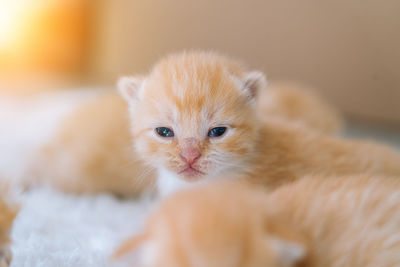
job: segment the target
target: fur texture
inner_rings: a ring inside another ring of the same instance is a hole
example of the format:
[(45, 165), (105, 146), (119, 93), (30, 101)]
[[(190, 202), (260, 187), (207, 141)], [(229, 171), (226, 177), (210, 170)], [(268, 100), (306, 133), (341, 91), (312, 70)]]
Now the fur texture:
[[(237, 62), (214, 53), (198, 52), (190, 52), (168, 56), (157, 63), (149, 75), (144, 78), (122, 78), (119, 84), (120, 91), (129, 103), (133, 138), (137, 153), (146, 162), (159, 169), (159, 173), (163, 175), (158, 181), (171, 181), (176, 187), (159, 183), (159, 192), (165, 196), (175, 190), (198, 181), (213, 180), (226, 177), (247, 179), (273, 188), (287, 182), (309, 174), (319, 174), (324, 176), (356, 174), (363, 173), (393, 175), (400, 175), (400, 156), (386, 147), (370, 143), (354, 141), (347, 141), (310, 131), (304, 125), (292, 124), (280, 119), (263, 120), (257, 119), (256, 99), (259, 91), (265, 89), (266, 83), (263, 74), (246, 70)], [(209, 131), (216, 127), (225, 127), (227, 131), (218, 137), (209, 137)], [(159, 127), (168, 128), (174, 133), (172, 137), (163, 137), (156, 132)], [(179, 179), (187, 183), (175, 183)]]
[(110, 256), (118, 245), (127, 237), (139, 232), (143, 227), (148, 212), (152, 210), (153, 202), (149, 197), (138, 199), (126, 199), (122, 201), (114, 196), (102, 194), (77, 196), (46, 188), (35, 188), (23, 193), (20, 198), (21, 207), (12, 229), (12, 243), (13, 259), (10, 267), (111, 267)]
[[(39, 168), (45, 169), (50, 165), (57, 162), (54, 158), (45, 158), (40, 162), (39, 152), (43, 145), (51, 141), (65, 118), (78, 107), (90, 99), (96, 97), (97, 93), (95, 90), (81, 90), (73, 91), (67, 91), (48, 93), (21, 99), (17, 97), (0, 95), (0, 152), (1, 156), (0, 165), (0, 176), (10, 181), (10, 183), (17, 185), (27, 185), (35, 182), (35, 178), (32, 169), (36, 162), (40, 163)], [(59, 169), (60, 173), (64, 173), (68, 171)]]
[(293, 124), (302, 125), (310, 130), (329, 135), (337, 134), (341, 131), (343, 121), (339, 113), (328, 103), (314, 91), (298, 84), (287, 82), (276, 82), (268, 85), (268, 88), (261, 88), (257, 97), (257, 113), (261, 121), (274, 119), (284, 121)]
[(155, 175), (153, 168), (145, 166), (140, 159), (135, 158), (131, 144), (131, 136), (129, 130), (129, 123), (126, 104), (120, 96), (112, 92), (104, 93), (80, 106), (66, 118), (58, 132), (40, 151), (39, 156), (35, 158), (28, 173), (31, 177), (31, 182), (49, 184), (66, 192), (75, 193), (91, 193), (110, 192), (118, 195), (131, 196), (143, 191), (152, 183), (152, 179)]
[(149, 219), (144, 233), (126, 242), (116, 253), (116, 257), (129, 266), (173, 266), (177, 267), (202, 266), (212, 267), (299, 266), (309, 267), (320, 266), (351, 266), (355, 267), (376, 266), (398, 266), (400, 262), (400, 248), (399, 235), (400, 227), (399, 194), (400, 186), (399, 179), (383, 179), (361, 176), (324, 179), (317, 177), (305, 178), (295, 183), (284, 186), (269, 194), (244, 184), (236, 183), (217, 183), (182, 191), (165, 199), (161, 206)]
[[(151, 188), (155, 181), (156, 174), (153, 165), (145, 164), (140, 154), (133, 150), (126, 102), (115, 92), (99, 92), (98, 95), (82, 103), (67, 116), (61, 119), (60, 125), (56, 132), (41, 149), (31, 162), (29, 170), (24, 173), (26, 177), (24, 181), (28, 184), (49, 184), (68, 193), (91, 193), (110, 192), (118, 195), (127, 196), (135, 195)], [(263, 120), (276, 120), (297, 125), (303, 125), (313, 131), (333, 134), (340, 129), (340, 118), (333, 109), (325, 101), (306, 89), (294, 85), (288, 86), (284, 84), (271, 84), (273, 86), (260, 88), (260, 94), (257, 100), (257, 112)], [(169, 179), (165, 179), (165, 187), (173, 189), (176, 185)], [(131, 86), (132, 79), (128, 79), (128, 86)], [(237, 63), (235, 68), (242, 69)], [(177, 180), (178, 185), (183, 183)], [(208, 77), (204, 76), (205, 82)]]

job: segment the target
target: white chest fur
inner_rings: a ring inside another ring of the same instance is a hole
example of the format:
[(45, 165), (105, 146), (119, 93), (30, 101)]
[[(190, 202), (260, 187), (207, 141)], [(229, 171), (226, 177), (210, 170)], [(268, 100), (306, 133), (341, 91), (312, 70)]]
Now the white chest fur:
[(158, 192), (161, 197), (164, 197), (169, 195), (173, 193), (178, 190), (186, 188), (194, 185), (198, 183), (190, 183), (183, 180), (179, 178), (176, 174), (172, 173), (167, 170), (161, 167), (158, 171), (158, 178), (157, 182)]

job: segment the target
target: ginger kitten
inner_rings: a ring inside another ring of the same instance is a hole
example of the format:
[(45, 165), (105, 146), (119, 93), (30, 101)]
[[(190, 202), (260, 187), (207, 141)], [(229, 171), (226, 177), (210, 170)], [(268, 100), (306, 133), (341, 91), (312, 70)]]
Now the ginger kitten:
[[(117, 92), (102, 92), (83, 103), (65, 118), (56, 134), (46, 143), (35, 157), (23, 180), (27, 186), (38, 184), (48, 184), (65, 192), (74, 193), (95, 193), (108, 192), (123, 196), (131, 196), (139, 194), (153, 187), (156, 175), (153, 167), (143, 163), (139, 153), (132, 148), (132, 138), (129, 128), (129, 121), (127, 104)], [(277, 83), (262, 89), (256, 103), (257, 113), (261, 119), (282, 121), (290, 124), (303, 125), (309, 129), (314, 131), (332, 135), (340, 130), (341, 120), (336, 111), (320, 97), (307, 89), (293, 84)]]
[(338, 134), (342, 128), (343, 122), (338, 112), (328, 103), (315, 92), (313, 90), (296, 83), (284, 82), (275, 82), (268, 85), (266, 89), (260, 88), (257, 98), (257, 112), (261, 121), (265, 120), (269, 121), (273, 119), (283, 121), (292, 124), (302, 125), (311, 130), (321, 133), (331, 135)]
[(79, 107), (66, 118), (56, 136), (45, 145), (38, 154), (27, 173), (25, 181), (29, 184), (49, 184), (65, 192), (74, 193), (95, 193), (108, 192), (123, 196), (134, 196), (144, 191), (154, 182), (155, 172), (153, 168), (145, 165), (135, 154), (131, 144), (132, 138), (129, 130), (127, 108), (126, 102), (115, 92), (106, 92), (93, 99), (88, 101)]
[(306, 267), (329, 266), (350, 266), (355, 267), (378, 266), (385, 267), (400, 265), (400, 216), (399, 201), (400, 179), (381, 179), (363, 176), (334, 178), (309, 177), (281, 187), (269, 194), (247, 184), (217, 182), (182, 191), (167, 198), (148, 220), (144, 233), (127, 241), (116, 253), (116, 258), (130, 266), (156, 267), (161, 266), (188, 267), (254, 267), (263, 266), (278, 267), (301, 266)]
[(163, 196), (183, 187), (190, 186), (199, 182), (227, 177), (231, 179), (242, 178), (266, 185), (272, 188), (308, 174), (319, 174), (324, 176), (366, 173), (375, 174), (400, 175), (400, 157), (394, 152), (384, 146), (358, 141), (347, 141), (310, 131), (301, 125), (289, 124), (282, 120), (272, 120), (256, 118), (267, 114), (257, 114), (256, 103), (258, 92), (266, 87), (266, 80), (261, 72), (249, 71), (237, 62), (214, 53), (202, 52), (188, 52), (169, 56), (157, 63), (147, 77), (125, 77), (119, 81), (119, 90), (129, 104), (133, 139), (137, 153), (145, 162), (158, 169), (158, 189)]

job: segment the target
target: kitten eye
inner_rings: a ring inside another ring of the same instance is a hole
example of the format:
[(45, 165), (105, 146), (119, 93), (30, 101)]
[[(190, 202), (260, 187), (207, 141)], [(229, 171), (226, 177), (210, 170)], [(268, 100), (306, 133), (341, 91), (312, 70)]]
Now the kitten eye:
[(223, 135), (226, 131), (227, 127), (215, 127), (217, 128), (213, 128), (209, 130), (208, 135), (210, 137), (218, 137)]
[(163, 127), (159, 127), (155, 129), (158, 134), (159, 135), (163, 137), (172, 137), (174, 136), (174, 132), (169, 128)]

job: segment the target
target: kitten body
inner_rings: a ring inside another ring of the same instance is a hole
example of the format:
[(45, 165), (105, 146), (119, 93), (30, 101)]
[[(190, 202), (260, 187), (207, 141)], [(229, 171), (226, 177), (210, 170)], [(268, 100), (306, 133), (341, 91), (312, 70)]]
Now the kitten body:
[[(89, 99), (80, 104), (64, 118), (61, 118), (60, 127), (41, 149), (36, 153), (25, 172), (23, 180), (25, 186), (30, 186), (46, 184), (68, 193), (95, 193), (108, 192), (123, 196), (133, 196), (154, 188), (156, 173), (154, 166), (143, 161), (141, 155), (132, 148), (132, 137), (130, 131), (127, 104), (117, 92), (99, 91)], [(257, 112), (262, 119), (282, 121), (289, 124), (302, 125), (312, 131), (333, 135), (340, 129), (341, 120), (333, 108), (321, 98), (312, 92), (298, 85), (288, 85), (280, 83), (262, 89), (256, 103)], [(188, 183), (165, 170), (166, 176), (158, 185), (159, 191), (163, 194), (167, 194), (182, 186), (189, 186), (194, 183)], [(294, 106), (288, 103), (296, 103)], [(315, 118), (320, 115), (320, 119)]]
[[(399, 192), (400, 186), (399, 179), (381, 178), (364, 176), (344, 177), (338, 178), (309, 177), (281, 187), (269, 194), (247, 184), (222, 182), (212, 183), (187, 190), (183, 190), (165, 199), (159, 208), (149, 219), (143, 234), (128, 241), (117, 251), (116, 256), (127, 260), (127, 266), (145, 266), (149, 267), (164, 266), (186, 267), (195, 266), (219, 267), (260, 266), (302, 266), (306, 267), (323, 266), (351, 266), (355, 267), (376, 266), (396, 266), (400, 264), (400, 248), (399, 235), (400, 227)], [(130, 261), (128, 256), (137, 255), (136, 261)]]
[(261, 121), (265, 120), (269, 121), (274, 119), (292, 124), (302, 125), (307, 128), (317, 132), (329, 135), (338, 134), (342, 128), (343, 121), (338, 113), (330, 104), (325, 101), (313, 90), (298, 83), (284, 82), (271, 82), (266, 89), (262, 89), (258, 92), (257, 101), (257, 112)]
[(52, 139), (44, 146), (40, 150), (26, 173), (27, 185), (48, 184), (65, 192), (74, 193), (94, 193), (109, 192), (123, 196), (137, 195), (154, 183), (155, 173), (153, 168), (145, 165), (135, 154), (131, 145), (132, 139), (128, 126), (129, 122), (126, 103), (116, 92), (105, 92), (81, 105), (63, 121), (62, 126)]
[[(169, 56), (157, 63), (149, 75), (144, 78), (122, 78), (118, 87), (130, 106), (132, 134), (137, 153), (148, 163), (158, 169), (161, 176), (159, 186), (162, 195), (172, 192), (173, 188), (163, 189), (163, 184), (168, 180), (177, 185), (175, 189), (200, 181), (220, 179), (225, 177), (246, 179), (273, 187), (314, 173), (326, 176), (366, 173), (392, 175), (400, 175), (400, 158), (396, 153), (385, 147), (371, 143), (356, 141), (347, 141), (310, 131), (303, 125), (287, 123), (283, 120), (258, 112), (256, 102), (258, 92), (266, 87), (264, 75), (258, 72), (249, 72), (239, 63), (213, 53), (199, 52), (190, 52)], [(212, 130), (225, 130), (219, 137), (210, 135)], [(175, 183), (180, 178), (184, 183)], [(161, 136), (167, 132), (168, 136)]]

